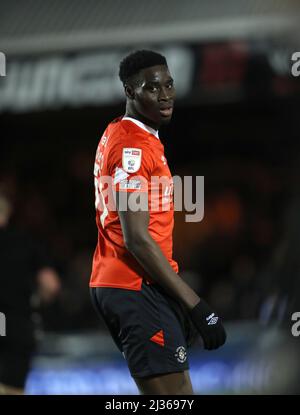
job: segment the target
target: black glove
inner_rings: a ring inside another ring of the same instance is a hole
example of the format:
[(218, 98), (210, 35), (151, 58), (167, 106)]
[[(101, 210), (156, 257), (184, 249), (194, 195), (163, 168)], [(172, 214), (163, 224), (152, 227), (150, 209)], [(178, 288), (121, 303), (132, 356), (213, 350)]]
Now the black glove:
[(204, 348), (210, 350), (215, 349), (221, 346), (225, 343), (226, 339), (226, 333), (224, 328), (219, 317), (211, 309), (207, 303), (202, 299), (189, 313), (192, 321), (196, 327), (200, 334), (203, 340), (204, 344)]

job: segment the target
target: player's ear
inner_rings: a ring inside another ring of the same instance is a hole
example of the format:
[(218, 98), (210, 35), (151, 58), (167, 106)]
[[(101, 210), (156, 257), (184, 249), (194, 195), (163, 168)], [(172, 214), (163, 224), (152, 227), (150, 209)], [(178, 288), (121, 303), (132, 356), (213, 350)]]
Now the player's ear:
[(124, 87), (125, 92), (126, 96), (127, 97), (132, 100), (133, 98), (134, 100), (134, 90), (133, 86), (129, 84), (125, 84)]

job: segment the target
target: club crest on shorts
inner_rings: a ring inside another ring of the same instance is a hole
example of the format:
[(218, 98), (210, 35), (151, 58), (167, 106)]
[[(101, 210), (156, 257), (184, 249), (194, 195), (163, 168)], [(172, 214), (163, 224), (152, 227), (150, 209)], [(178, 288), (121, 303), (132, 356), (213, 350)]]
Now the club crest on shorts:
[(181, 346), (180, 346), (176, 348), (175, 356), (176, 358), (179, 363), (184, 363), (186, 361), (187, 357), (187, 353), (185, 347)]
[(141, 149), (137, 148), (123, 148), (122, 159), (122, 168), (128, 173), (134, 173), (138, 171), (141, 165), (142, 151)]

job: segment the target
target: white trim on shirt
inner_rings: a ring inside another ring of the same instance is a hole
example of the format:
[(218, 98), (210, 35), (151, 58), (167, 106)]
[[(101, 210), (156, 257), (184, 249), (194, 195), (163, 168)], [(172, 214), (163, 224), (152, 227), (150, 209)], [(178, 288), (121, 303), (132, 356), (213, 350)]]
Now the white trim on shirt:
[(138, 120), (130, 117), (123, 117), (122, 120), (128, 120), (134, 123), (141, 128), (149, 133), (153, 134), (158, 140), (159, 138), (158, 130), (156, 130), (150, 127)]

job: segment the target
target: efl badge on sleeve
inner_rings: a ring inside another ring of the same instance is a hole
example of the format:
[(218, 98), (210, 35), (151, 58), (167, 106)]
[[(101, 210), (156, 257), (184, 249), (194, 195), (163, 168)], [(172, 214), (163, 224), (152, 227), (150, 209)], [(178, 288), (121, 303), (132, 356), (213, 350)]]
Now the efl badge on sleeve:
[(122, 159), (122, 168), (127, 172), (131, 174), (137, 172), (141, 166), (142, 150), (137, 148), (123, 148)]

